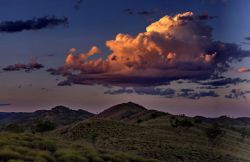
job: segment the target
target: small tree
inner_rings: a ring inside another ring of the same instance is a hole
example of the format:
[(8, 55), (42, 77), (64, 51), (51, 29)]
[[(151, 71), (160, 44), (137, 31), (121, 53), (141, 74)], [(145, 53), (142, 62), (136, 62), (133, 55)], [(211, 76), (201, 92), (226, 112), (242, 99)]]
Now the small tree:
[(24, 132), (24, 131), (23, 127), (17, 124), (12, 123), (12, 124), (7, 125), (4, 129), (4, 131), (16, 133), (20, 133)]
[(178, 127), (177, 120), (179, 119), (176, 119), (173, 115), (170, 119), (170, 123), (171, 127), (176, 128)]
[(194, 126), (193, 122), (192, 121), (187, 119), (188, 118), (181, 119), (175, 118), (171, 118), (170, 120), (170, 124), (173, 128), (182, 127), (190, 128), (190, 127)]
[(218, 142), (219, 139), (223, 136), (225, 132), (221, 129), (217, 123), (214, 123), (213, 125), (206, 129), (206, 135), (209, 141), (214, 145)]
[(56, 128), (55, 124), (49, 121), (38, 121), (34, 126), (32, 130), (34, 131), (32, 132), (41, 132), (39, 133), (50, 131)]
[(181, 125), (179, 126), (190, 128), (191, 127), (195, 125), (192, 123), (193, 122), (187, 119), (181, 119), (183, 120), (178, 120), (178, 125)]
[(248, 135), (248, 132), (246, 128), (245, 127), (241, 129), (240, 131), (241, 137), (241, 139), (243, 142)]

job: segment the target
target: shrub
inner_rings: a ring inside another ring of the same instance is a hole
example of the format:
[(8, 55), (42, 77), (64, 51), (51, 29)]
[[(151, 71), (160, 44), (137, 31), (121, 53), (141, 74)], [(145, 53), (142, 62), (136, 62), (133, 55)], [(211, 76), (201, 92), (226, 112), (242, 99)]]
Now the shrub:
[(142, 122), (142, 119), (138, 119), (137, 122), (138, 124)]
[(49, 121), (38, 121), (33, 128), (32, 127), (33, 132), (45, 132), (50, 131), (56, 128), (55, 124)]
[(242, 141), (244, 141), (245, 138), (250, 136), (249, 135), (249, 134), (248, 130), (244, 127), (245, 128), (242, 128), (238, 131), (240, 132)]
[(20, 125), (16, 124), (12, 123), (14, 124), (11, 124), (7, 125), (4, 129), (4, 131), (16, 133), (20, 133), (24, 132), (23, 126), (22, 128)]
[(80, 152), (75, 151), (71, 150), (67, 149), (69, 150), (61, 150), (56, 152), (55, 154), (58, 160), (58, 161), (63, 162), (88, 162), (88, 159), (86, 157), (82, 156)]
[(202, 122), (202, 120), (200, 119), (196, 119), (195, 118), (194, 123), (199, 124), (203, 123)]
[(171, 118), (170, 121), (171, 126), (175, 128), (180, 127), (186, 127), (190, 128), (190, 127), (194, 126), (193, 122), (185, 118), (186, 119)]
[(221, 129), (217, 123), (214, 123), (214, 124), (206, 129), (206, 135), (208, 139), (212, 144), (216, 144), (216, 143), (220, 138), (221, 137), (222, 137), (225, 132)]

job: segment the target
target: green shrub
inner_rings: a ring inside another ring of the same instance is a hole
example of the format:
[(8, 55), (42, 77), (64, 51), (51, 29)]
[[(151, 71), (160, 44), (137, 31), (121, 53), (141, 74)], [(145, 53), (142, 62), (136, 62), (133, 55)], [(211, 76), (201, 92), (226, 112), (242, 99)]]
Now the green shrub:
[(17, 124), (10, 124), (3, 128), (4, 131), (16, 133), (20, 133), (24, 132), (24, 128), (21, 126)]
[(209, 127), (204, 131), (206, 131), (206, 135), (208, 139), (212, 144), (216, 144), (216, 143), (220, 138), (221, 137), (223, 136), (225, 132), (220, 128), (218, 124), (214, 123), (215, 124), (211, 124), (213, 125)]
[(193, 123), (192, 121), (187, 119), (188, 118), (181, 119), (175, 118), (171, 118), (170, 121), (170, 125), (175, 128), (180, 127), (185, 127), (189, 128), (195, 125)]
[(32, 131), (35, 132), (41, 132), (39, 133), (43, 132), (47, 132), (55, 129), (56, 128), (55, 124), (49, 121), (39, 121), (33, 126)]
[(57, 152), (55, 153), (57, 154), (55, 154), (58, 160), (58, 161), (63, 162), (88, 162), (88, 159), (87, 158), (82, 156), (80, 152), (75, 151), (71, 150), (61, 150)]

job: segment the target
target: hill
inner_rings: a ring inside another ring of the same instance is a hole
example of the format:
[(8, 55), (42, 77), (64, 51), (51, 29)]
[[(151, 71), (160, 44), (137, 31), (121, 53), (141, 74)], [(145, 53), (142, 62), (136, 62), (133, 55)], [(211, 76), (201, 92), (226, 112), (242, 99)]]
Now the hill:
[(99, 114), (95, 116), (96, 120), (98, 118), (104, 119), (119, 120), (125, 120), (138, 113), (146, 111), (147, 109), (142, 106), (139, 105), (132, 102), (127, 102), (129, 103), (124, 103), (113, 106), (110, 108), (105, 110)]
[[(75, 141), (86, 141), (93, 144), (97, 148), (108, 150), (117, 151), (128, 152), (148, 158), (154, 158), (161, 161), (170, 162), (174, 161), (179, 162), (183, 161), (198, 162), (206, 161), (211, 162), (211, 161), (234, 162), (245, 162), (250, 161), (249, 156), (250, 141), (247, 137), (243, 142), (239, 133), (229, 130), (222, 129), (226, 132), (215, 140), (217, 140), (216, 142), (209, 139), (206, 134), (206, 130), (211, 126), (202, 125), (198, 124), (191, 127), (184, 126), (180, 126), (176, 128), (171, 126), (170, 121), (171, 118), (165, 117), (160, 117), (155, 119), (146, 121), (139, 124), (128, 124), (124, 122), (109, 120), (104, 120), (100, 119), (96, 120), (88, 120), (59, 129), (58, 129), (52, 133), (65, 139)], [(155, 123), (161, 123), (159, 128), (153, 123)], [(179, 120), (186, 120), (180, 117)]]
[(91, 113), (84, 110), (73, 110), (63, 106), (57, 106), (49, 110), (39, 110), (34, 112), (28, 113), (22, 113), (24, 112), (16, 113), (0, 113), (0, 125), (2, 126), (10, 124), (18, 124), (24, 126), (30, 126), (34, 123), (38, 121), (49, 121), (53, 123), (57, 126), (60, 126), (69, 124), (86, 119), (91, 117), (95, 115)]
[(200, 116), (195, 116), (197, 117), (193, 117), (196, 119), (206, 123), (216, 123), (223, 127), (233, 129), (238, 129), (246, 127), (250, 129), (250, 118), (244, 117), (235, 118), (231, 118), (226, 116), (222, 116), (217, 118), (208, 118)]
[(181, 161), (196, 162), (249, 162), (250, 160), (249, 153), (250, 155), (250, 140), (248, 136), (243, 136), (242, 132), (219, 125), (217, 126), (216, 122), (206, 122), (200, 119), (196, 118), (187, 117), (183, 115), (174, 115), (154, 110), (149, 110), (139, 105), (132, 103), (124, 103), (112, 107), (97, 115), (90, 119), (60, 128), (51, 133), (64, 139), (75, 141), (86, 141), (93, 144), (95, 147), (107, 150), (127, 152), (133, 153), (148, 158), (152, 158), (167, 162), (183, 162)]
[[(48, 110), (40, 110), (33, 113), (4, 113), (0, 113), (0, 123), (7, 123), (10, 121), (17, 123), (22, 121), (25, 125), (30, 126), (32, 120), (48, 120), (52, 122), (58, 123), (58, 128), (49, 132), (40, 134), (41, 133), (30, 134), (28, 129), (24, 139), (33, 138), (43, 138), (45, 141), (50, 139), (58, 145), (59, 152), (63, 152), (71, 157), (72, 154), (85, 160), (76, 160), (68, 159), (68, 162), (73, 162), (77, 161), (84, 162), (101, 162), (105, 161), (120, 162), (125, 162), (156, 161), (146, 159), (155, 159), (162, 162), (250, 162), (250, 141), (249, 126), (250, 128), (249, 118), (231, 118), (224, 116), (218, 118), (194, 117), (188, 117), (184, 115), (175, 115), (145, 108), (143, 106), (130, 102), (113, 106), (96, 115), (87, 112), (82, 110), (74, 110), (61, 106)], [(86, 146), (91, 147), (96, 153), (98, 160), (94, 160), (88, 157), (88, 152), (83, 151)], [(7, 133), (16, 139), (18, 134), (9, 133), (5, 131), (0, 132), (0, 144), (7, 141), (1, 140)], [(58, 151), (48, 151), (54, 161), (58, 161)], [(18, 144), (25, 143), (22, 138), (15, 141)], [(0, 159), (4, 156), (0, 150)], [(14, 138), (7, 143), (9, 148), (9, 142), (14, 141)], [(33, 153), (35, 157), (40, 156)], [(107, 154), (110, 159), (106, 159)], [(31, 156), (28, 153), (27, 157)]]

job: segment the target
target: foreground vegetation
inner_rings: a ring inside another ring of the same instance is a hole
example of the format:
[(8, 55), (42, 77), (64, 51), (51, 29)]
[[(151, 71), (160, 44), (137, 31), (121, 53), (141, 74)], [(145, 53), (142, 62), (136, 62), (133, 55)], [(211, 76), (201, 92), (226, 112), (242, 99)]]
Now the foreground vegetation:
[(131, 154), (127, 153), (115, 152), (109, 152), (95, 149), (94, 147), (86, 143), (81, 143), (67, 142), (53, 138), (46, 137), (41, 135), (36, 135), (29, 133), (14, 133), (0, 132), (0, 161), (3, 162), (136, 162), (158, 162), (155, 160), (147, 160), (141, 157)]

